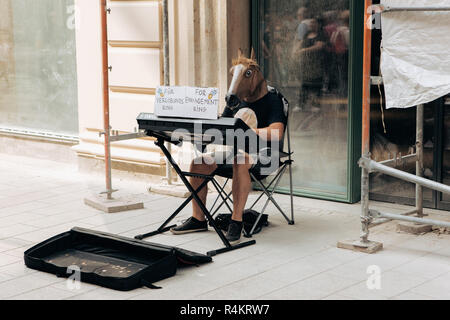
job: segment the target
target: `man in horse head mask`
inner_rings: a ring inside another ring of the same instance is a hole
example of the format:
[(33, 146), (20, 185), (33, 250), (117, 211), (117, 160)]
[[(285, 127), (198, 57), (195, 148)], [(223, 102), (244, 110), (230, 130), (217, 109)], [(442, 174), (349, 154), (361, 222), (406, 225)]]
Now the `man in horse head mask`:
[[(238, 59), (233, 61), (233, 66), (230, 71), (232, 78), (231, 84), (226, 98), (227, 106), (221, 117), (240, 117), (262, 139), (276, 143), (270, 145), (274, 148), (266, 148), (264, 153), (252, 154), (241, 152), (235, 157), (233, 153), (216, 152), (210, 155), (205, 155), (193, 161), (189, 172), (206, 175), (211, 174), (222, 166), (231, 165), (222, 161), (229, 158), (230, 153), (233, 172), (233, 182), (232, 186), (233, 202), (233, 211), (232, 220), (225, 236), (231, 244), (239, 243), (243, 228), (243, 213), (251, 187), (251, 177), (249, 171), (256, 169), (264, 175), (269, 175), (277, 169), (280, 163), (278, 151), (282, 149), (282, 142), (287, 121), (285, 105), (276, 90), (270, 90), (256, 60), (254, 51), (252, 48), (251, 58), (245, 58), (240, 49)], [(183, 234), (208, 230), (207, 222), (202, 211), (197, 203), (193, 201), (193, 216), (180, 225), (171, 229), (173, 234)], [(204, 182), (202, 178), (191, 178), (191, 183), (195, 190)], [(206, 204), (207, 192), (207, 186), (198, 193), (202, 201)], [(274, 170), (269, 172), (275, 166)]]

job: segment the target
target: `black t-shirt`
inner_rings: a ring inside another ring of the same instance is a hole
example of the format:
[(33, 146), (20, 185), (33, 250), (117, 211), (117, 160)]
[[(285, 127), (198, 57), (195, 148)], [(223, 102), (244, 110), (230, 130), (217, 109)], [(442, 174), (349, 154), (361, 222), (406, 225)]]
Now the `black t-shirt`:
[(266, 128), (275, 123), (283, 123), (285, 126), (287, 122), (287, 118), (284, 111), (284, 106), (282, 101), (276, 93), (270, 92), (261, 99), (253, 103), (248, 103), (242, 102), (240, 106), (233, 110), (227, 107), (222, 115), (224, 117), (232, 118), (240, 109), (245, 108), (249, 108), (255, 112), (257, 118), (258, 124), (258, 129)]

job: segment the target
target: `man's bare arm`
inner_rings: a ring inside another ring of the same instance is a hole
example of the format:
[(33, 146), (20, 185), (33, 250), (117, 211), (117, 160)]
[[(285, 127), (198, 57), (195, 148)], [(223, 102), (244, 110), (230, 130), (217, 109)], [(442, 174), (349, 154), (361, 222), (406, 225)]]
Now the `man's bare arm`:
[(279, 122), (278, 123), (274, 123), (268, 127), (267, 128), (257, 129), (255, 130), (257, 134), (267, 139), (268, 140), (279, 140), (279, 141), (283, 138), (284, 134), (284, 131), (285, 127), (283, 123)]

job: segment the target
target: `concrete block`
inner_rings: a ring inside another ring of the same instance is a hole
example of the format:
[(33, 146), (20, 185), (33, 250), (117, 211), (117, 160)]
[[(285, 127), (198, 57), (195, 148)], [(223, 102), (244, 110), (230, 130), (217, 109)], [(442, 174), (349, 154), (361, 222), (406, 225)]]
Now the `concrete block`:
[(361, 252), (371, 254), (375, 253), (379, 251), (383, 248), (383, 244), (378, 242), (369, 241), (366, 243), (362, 242), (358, 240), (357, 241), (353, 240), (343, 240), (345, 241), (340, 241), (337, 243), (337, 247), (343, 249), (344, 249)]
[(158, 184), (154, 184), (156, 185), (152, 185), (148, 188), (149, 192), (181, 198), (188, 198), (190, 195), (190, 193), (184, 185), (178, 185)]
[(427, 233), (432, 232), (433, 228), (433, 226), (432, 225), (413, 223), (415, 222), (399, 222), (397, 225), (397, 231), (399, 232), (403, 232), (411, 234), (418, 235)]
[(107, 195), (102, 194), (98, 195), (93, 195), (85, 198), (84, 201), (85, 204), (103, 212), (108, 213), (115, 213), (133, 210), (143, 209), (144, 205), (142, 201), (136, 200), (131, 197), (113, 198), (112, 200), (108, 200)]

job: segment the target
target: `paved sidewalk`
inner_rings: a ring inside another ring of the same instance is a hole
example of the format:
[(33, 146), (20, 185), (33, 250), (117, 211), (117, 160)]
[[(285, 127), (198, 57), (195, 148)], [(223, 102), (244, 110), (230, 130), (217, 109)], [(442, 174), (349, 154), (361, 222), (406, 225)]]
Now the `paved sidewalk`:
[[(145, 209), (115, 214), (105, 214), (83, 205), (84, 195), (102, 191), (103, 177), (81, 175), (74, 166), (53, 162), (0, 154), (0, 299), (294, 299), (450, 299), (450, 235), (434, 233), (416, 236), (396, 232), (396, 222), (391, 222), (371, 229), (371, 239), (383, 242), (385, 249), (373, 256), (335, 248), (338, 240), (357, 239), (360, 232), (359, 215), (361, 206), (299, 198), (295, 200), (296, 226), (288, 226), (273, 206), (269, 207), (270, 226), (255, 237), (257, 245), (214, 257), (214, 262), (208, 265), (183, 269), (174, 277), (157, 283), (163, 290), (140, 289), (124, 293), (82, 283), (80, 290), (70, 290), (65, 279), (28, 269), (23, 264), (23, 252), (33, 245), (76, 226), (132, 237), (137, 234), (153, 229), (184, 200), (146, 193), (146, 182), (114, 179), (114, 187), (121, 189), (118, 195), (131, 193), (144, 201)], [(204, 252), (222, 246), (214, 231), (192, 235), (174, 236), (167, 234), (154, 237), (149, 241), (179, 246), (195, 251)], [(370, 290), (367, 284), (370, 275), (366, 272), (371, 265), (381, 270), (381, 288)], [(405, 207), (374, 202), (374, 206), (396, 212), (404, 211)], [(426, 210), (433, 218), (450, 219), (449, 212)], [(281, 205), (288, 209), (288, 197), (277, 195)], [(190, 214), (188, 209), (179, 220), (186, 218)]]

